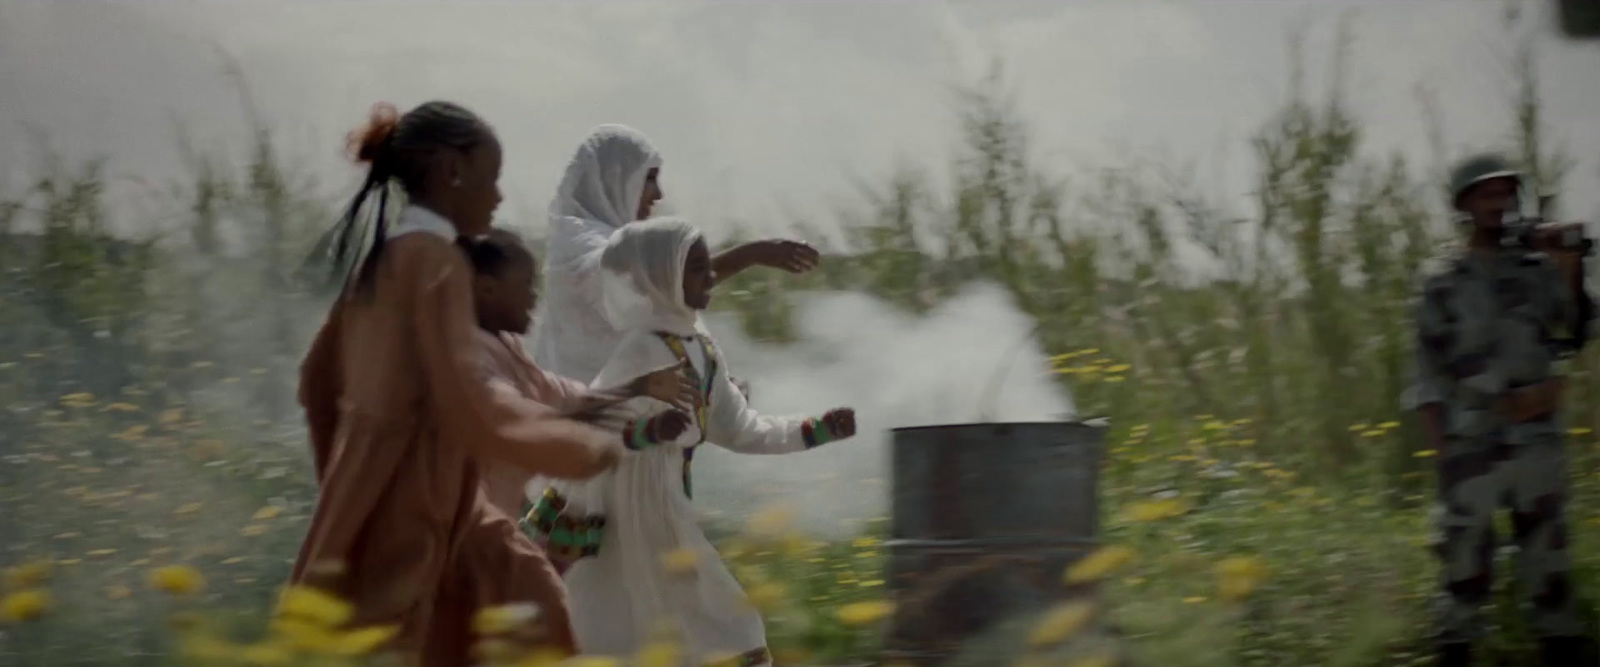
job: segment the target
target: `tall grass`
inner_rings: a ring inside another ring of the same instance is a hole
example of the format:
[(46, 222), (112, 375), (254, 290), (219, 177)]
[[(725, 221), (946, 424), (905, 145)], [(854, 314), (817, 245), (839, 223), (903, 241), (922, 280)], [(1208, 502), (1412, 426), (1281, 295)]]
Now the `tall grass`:
[[(1293, 98), (1252, 136), (1256, 190), (1248, 211), (1204, 196), (1188, 173), (1162, 165), (1119, 165), (1070, 183), (1034, 159), (1028, 128), (995, 75), (960, 96), (961, 146), (948, 185), (908, 172), (893, 175), (843, 218), (850, 240), (821, 270), (800, 280), (757, 272), (734, 278), (720, 306), (738, 311), (752, 337), (777, 342), (791, 337), (791, 297), (811, 289), (864, 291), (910, 311), (926, 311), (974, 280), (1002, 284), (1031, 316), (1083, 413), (1109, 415), (1114, 429), (1102, 488), (1112, 519), (1103, 537), (1138, 554), (1111, 582), (1112, 617), (1127, 658), (1141, 665), (1412, 664), (1425, 654), (1425, 597), (1433, 587), (1424, 514), (1432, 461), (1397, 400), (1405, 385), (1410, 341), (1408, 302), (1419, 275), (1456, 235), (1442, 204), (1442, 174), (1416, 169), (1410, 157), (1368, 144), (1338, 85)], [(323, 298), (297, 289), (291, 272), (333, 214), (325, 192), (292, 177), (262, 128), (243, 170), (222, 156), (191, 153), (192, 180), (177, 193), (183, 232), (159, 238), (119, 239), (108, 234), (101, 164), (49, 171), (0, 205), (0, 291), (0, 448), (0, 547), (11, 562), (41, 557), (58, 562), (54, 615), (5, 629), (0, 656), (26, 664), (169, 664), (162, 600), (140, 591), (148, 568), (172, 561), (195, 564), (211, 578), (210, 607), (262, 607), (285, 574), (313, 497), (291, 391), (294, 365), (321, 313)], [(883, 597), (878, 548), (870, 536), (849, 545), (802, 544), (790, 549), (730, 548), (728, 555), (749, 586), (777, 582), (787, 596), (769, 612), (774, 647), (792, 661), (839, 661), (873, 656), (874, 632), (838, 621), (840, 606)], [(1588, 524), (1600, 517), (1594, 485), (1595, 357), (1588, 355), (1574, 374), (1573, 519)], [(1567, 164), (1544, 135), (1532, 54), (1523, 52), (1513, 140), (1507, 146), (1542, 184), (1560, 183)], [(1244, 602), (1219, 603), (1214, 566), (1240, 556), (1266, 568), (1263, 586)], [(1023, 655), (1025, 625), (975, 643), (977, 665)], [(1501, 605), (1495, 643), (1510, 655), (1526, 650), (1526, 638), (1510, 605)], [(1597, 550), (1579, 529), (1580, 592), (1592, 598)], [(1150, 514), (1152, 498), (1178, 509)]]

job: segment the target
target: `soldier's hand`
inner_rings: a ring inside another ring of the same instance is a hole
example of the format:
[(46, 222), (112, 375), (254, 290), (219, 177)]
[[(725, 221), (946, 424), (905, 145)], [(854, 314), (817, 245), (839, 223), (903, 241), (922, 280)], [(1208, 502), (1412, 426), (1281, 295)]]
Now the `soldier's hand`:
[(1565, 381), (1561, 378), (1553, 378), (1542, 383), (1513, 390), (1501, 403), (1501, 414), (1515, 423), (1525, 423), (1553, 415), (1560, 408)]
[(1532, 241), (1534, 248), (1549, 255), (1564, 279), (1571, 280), (1577, 278), (1582, 267), (1583, 250), (1581, 245), (1584, 238), (1586, 224), (1579, 222), (1566, 222), (1564, 223), (1544, 223), (1533, 229)]
[(1547, 222), (1540, 224), (1532, 230), (1532, 239), (1534, 247), (1539, 250), (1553, 253), (1566, 252), (1576, 252), (1585, 234), (1585, 223), (1579, 222)]

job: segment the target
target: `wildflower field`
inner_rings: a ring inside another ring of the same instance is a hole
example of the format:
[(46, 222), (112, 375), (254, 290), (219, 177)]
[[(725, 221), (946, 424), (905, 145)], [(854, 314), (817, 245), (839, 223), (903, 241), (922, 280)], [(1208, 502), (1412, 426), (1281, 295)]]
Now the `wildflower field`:
[[(893, 176), (843, 220), (852, 237), (817, 273), (801, 278), (754, 272), (729, 283), (718, 306), (738, 312), (752, 337), (778, 343), (789, 337), (791, 296), (807, 290), (861, 290), (914, 312), (926, 311), (974, 280), (1001, 284), (1039, 324), (1038, 336), (1082, 413), (1110, 418), (1101, 482), (1104, 547), (1060, 575), (1063, 585), (1102, 581), (1098, 602), (1073, 601), (972, 637), (957, 665), (1410, 665), (1429, 661), (1427, 603), (1436, 571), (1427, 548), (1432, 455), (1398, 405), (1409, 354), (1407, 303), (1419, 272), (1451, 239), (1438, 169), (1363, 143), (1359, 110), (1347, 108), (1336, 91), (1293, 99), (1253, 137), (1258, 193), (1249, 210), (1208, 199), (1185, 170), (1150, 164), (1117, 165), (1082, 181), (1066, 181), (1035, 163), (1027, 130), (993, 80), (961, 97), (961, 133), (951, 184), (935, 184), (911, 171)], [(193, 180), (177, 191), (162, 235), (130, 239), (109, 234), (100, 165), (46, 165), (32, 187), (0, 197), (0, 437), (0, 565), (7, 566), (0, 612), (0, 665), (373, 665), (390, 628), (346, 628), (347, 607), (312, 590), (280, 591), (315, 496), (293, 394), (295, 365), (326, 301), (297, 289), (293, 269), (333, 218), (337, 195), (286, 170), (265, 128), (241, 170), (223, 155), (192, 155)], [(791, 528), (777, 505), (742, 523), (710, 526), (751, 601), (766, 614), (773, 653), (784, 666), (876, 663), (884, 624), (901, 599), (884, 583), (886, 517), (847, 541), (821, 541)], [(1600, 521), (1594, 429), (1599, 415), (1592, 352), (1577, 363), (1570, 399), (1571, 503), (1578, 592), (1592, 608), (1600, 557), (1591, 528)], [(1545, 184), (1568, 179), (1561, 156), (1544, 153), (1530, 53), (1518, 61), (1524, 84), (1506, 146)], [(488, 657), (501, 664), (545, 664), (540, 655), (495, 649), (525, 616), (500, 608), (478, 618)], [(1491, 651), (1512, 660), (1531, 650), (1508, 589), (1499, 591)], [(676, 647), (667, 636), (628, 663), (676, 665)], [(1178, 257), (1182, 249), (1211, 265), (1203, 281)], [(243, 254), (220, 241), (231, 228), (250, 241)], [(663, 569), (682, 568), (682, 554), (662, 554)]]

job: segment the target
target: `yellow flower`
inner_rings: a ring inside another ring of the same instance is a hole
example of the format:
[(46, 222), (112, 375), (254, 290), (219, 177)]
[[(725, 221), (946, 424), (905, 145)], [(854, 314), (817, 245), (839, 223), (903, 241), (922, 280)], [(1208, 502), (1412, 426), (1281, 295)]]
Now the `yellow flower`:
[(95, 404), (95, 398), (93, 394), (85, 392), (64, 395), (60, 399), (61, 404), (71, 407), (86, 407)]
[(353, 614), (353, 606), (348, 602), (332, 594), (313, 587), (300, 585), (287, 588), (280, 598), (276, 614), (280, 617), (300, 619), (313, 623), (320, 627), (328, 628), (341, 626), (349, 620)]
[(861, 626), (875, 623), (889, 616), (894, 611), (894, 607), (891, 603), (880, 601), (871, 601), (853, 603), (842, 606), (837, 611), (837, 616), (846, 626)]
[(1584, 427), (1575, 427), (1568, 430), (1568, 434), (1575, 437), (1588, 435), (1594, 432), (1592, 429)]
[(1139, 523), (1156, 521), (1181, 515), (1186, 512), (1188, 508), (1184, 502), (1176, 498), (1140, 502), (1129, 505), (1122, 513), (1122, 519), (1127, 522), (1134, 522)]
[(788, 531), (792, 518), (792, 511), (785, 506), (773, 505), (765, 508), (752, 515), (747, 524), (747, 532), (755, 536), (773, 538), (780, 536)]
[(753, 587), (746, 595), (751, 605), (760, 610), (771, 611), (782, 603), (787, 594), (787, 589), (780, 583), (766, 582)]
[(8, 568), (5, 573), (5, 580), (7, 587), (18, 589), (32, 587), (48, 579), (54, 564), (52, 560), (40, 559)]
[(664, 554), (661, 558), (663, 568), (669, 575), (685, 575), (695, 572), (701, 556), (694, 550), (690, 548), (683, 548)]
[(1413, 456), (1417, 458), (1430, 458), (1437, 455), (1437, 451), (1429, 449), (1427, 450), (1421, 450), (1414, 452)]
[(176, 595), (189, 595), (202, 591), (205, 586), (205, 580), (198, 570), (184, 565), (174, 565), (155, 569), (151, 573), (149, 581), (152, 588)]
[(277, 506), (267, 505), (256, 511), (252, 517), (253, 521), (262, 521), (274, 518), (281, 514), (282, 508)]
[(247, 664), (264, 666), (290, 664), (294, 657), (293, 653), (286, 647), (273, 641), (238, 647), (238, 658)]
[(1103, 548), (1082, 558), (1066, 570), (1063, 579), (1066, 584), (1077, 584), (1099, 579), (1133, 559), (1135, 553), (1129, 548), (1117, 545)]
[(1029, 645), (1036, 648), (1054, 645), (1065, 641), (1078, 632), (1093, 617), (1094, 607), (1088, 602), (1078, 601), (1061, 604), (1047, 612), (1031, 631), (1028, 639)]
[(858, 537), (852, 541), (852, 547), (859, 549), (871, 549), (879, 546), (880, 542), (876, 538), (868, 536)]
[(1378, 428), (1386, 430), (1392, 430), (1398, 428), (1401, 424), (1396, 421), (1386, 421), (1378, 425)]
[(1219, 562), (1215, 568), (1218, 579), (1218, 597), (1228, 601), (1239, 601), (1249, 596), (1265, 576), (1265, 569), (1257, 559), (1246, 557), (1232, 557)]
[(0, 621), (9, 622), (17, 622), (26, 621), (38, 618), (48, 611), (50, 604), (50, 595), (43, 590), (33, 589), (17, 591), (0, 600)]
[(356, 656), (368, 654), (392, 640), (399, 632), (399, 626), (371, 626), (340, 633), (335, 640), (333, 653), (345, 656)]
[(1183, 598), (1183, 602), (1187, 604), (1198, 604), (1207, 601), (1207, 598), (1203, 596), (1192, 596)]
[(524, 603), (503, 605), (482, 609), (474, 616), (473, 627), (475, 633), (486, 636), (504, 634), (533, 621), (538, 615), (538, 606)]
[(637, 657), (635, 663), (639, 667), (680, 667), (683, 660), (683, 652), (677, 643), (672, 642), (658, 641), (649, 644), (642, 648)]
[(297, 650), (326, 655), (338, 654), (340, 647), (340, 636), (333, 631), (314, 622), (300, 618), (279, 616), (271, 621), (270, 628), (280, 641)]

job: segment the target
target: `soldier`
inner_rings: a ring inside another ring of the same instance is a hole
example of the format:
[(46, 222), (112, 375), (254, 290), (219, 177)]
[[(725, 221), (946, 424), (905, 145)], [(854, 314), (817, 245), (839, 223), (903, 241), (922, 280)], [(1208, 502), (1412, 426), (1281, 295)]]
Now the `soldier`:
[(1496, 550), (1493, 515), (1502, 505), (1511, 510), (1519, 581), (1533, 629), (1539, 634), (1544, 665), (1596, 665), (1594, 643), (1580, 622), (1570, 584), (1563, 439), (1558, 413), (1563, 385), (1561, 365), (1584, 344), (1594, 305), (1583, 286), (1582, 254), (1555, 242), (1575, 225), (1542, 225), (1521, 236), (1505, 220), (1517, 220), (1521, 175), (1498, 155), (1481, 155), (1463, 162), (1452, 175), (1452, 204), (1471, 231), (1468, 246), (1425, 279), (1416, 309), (1417, 373), (1407, 403), (1419, 412), (1431, 447), (1438, 453), (1439, 465), (1436, 550), (1442, 561), (1442, 590), (1437, 606), (1441, 665), (1470, 665), (1472, 642), (1483, 634), (1481, 608), (1491, 594), (1493, 561)]

